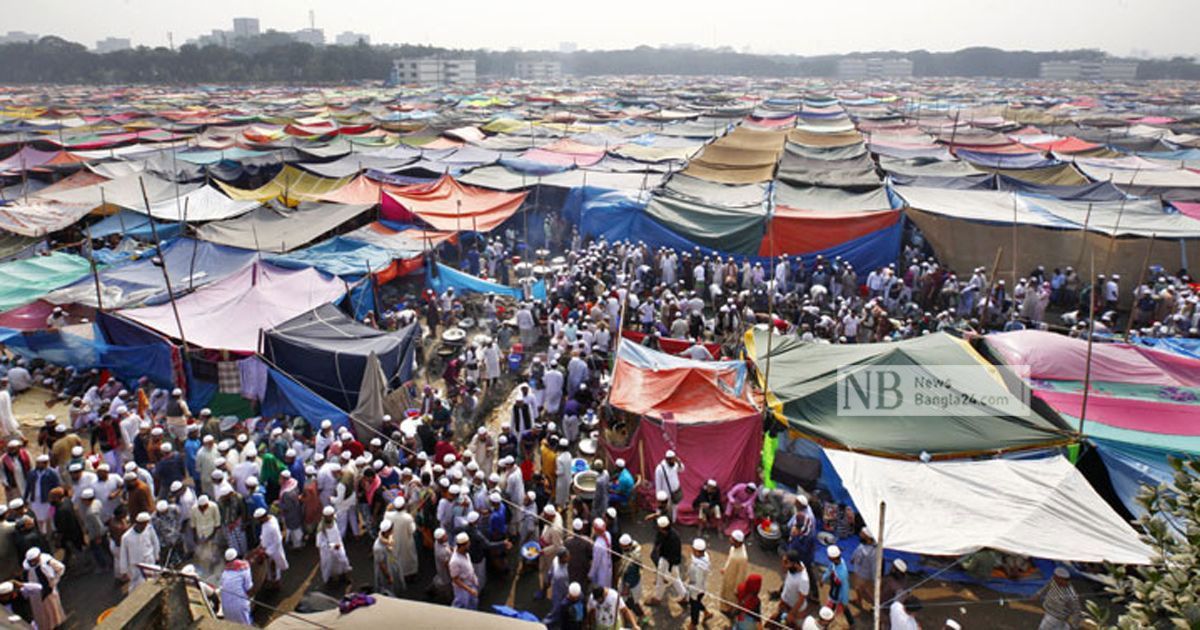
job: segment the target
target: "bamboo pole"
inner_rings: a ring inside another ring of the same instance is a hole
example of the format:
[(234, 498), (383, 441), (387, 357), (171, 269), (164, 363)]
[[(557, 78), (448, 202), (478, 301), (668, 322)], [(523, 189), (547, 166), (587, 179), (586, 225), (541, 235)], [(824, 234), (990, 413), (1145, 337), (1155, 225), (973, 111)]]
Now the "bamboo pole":
[[(172, 287), (165, 257), (162, 252), (161, 243), (158, 234), (156, 225), (151, 216), (150, 223), (153, 238), (155, 243), (155, 247), (160, 263), (160, 268), (163, 274), (165, 284), (182, 345), (182, 351), (185, 359), (188, 353), (188, 345)], [(139, 176), (139, 183), (146, 210), (148, 216), (152, 215), (143, 177)]]
[(881, 501), (879, 508), (879, 523), (876, 538), (876, 553), (874, 571), (874, 585), (873, 628), (877, 630), (881, 628), (881, 593), (883, 566), (884, 536), (886, 502)]
[(1094, 338), (1096, 293), (1094, 251), (1091, 256), (1091, 262), (1092, 288), (1088, 295), (1089, 303), (1088, 336), (1086, 354), (1084, 389), (1077, 432), (1080, 439), (1082, 438), (1090, 390), (1092, 358)]
[[(1146, 272), (1155, 242), (1156, 234), (1152, 233), (1145, 257), (1139, 273), (1138, 279), (1134, 287), (1135, 291), (1139, 291), (1145, 279)], [(1137, 308), (1137, 296), (1135, 293), (1135, 298), (1128, 317), (1124, 335), (1127, 342), (1129, 340), (1134, 319), (1134, 314)]]

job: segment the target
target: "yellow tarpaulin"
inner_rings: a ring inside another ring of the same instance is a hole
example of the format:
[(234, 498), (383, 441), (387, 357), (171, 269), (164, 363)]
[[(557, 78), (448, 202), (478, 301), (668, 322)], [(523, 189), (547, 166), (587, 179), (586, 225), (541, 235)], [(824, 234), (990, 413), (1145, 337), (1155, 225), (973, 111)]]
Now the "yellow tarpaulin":
[(354, 176), (335, 179), (321, 177), (290, 166), (286, 166), (273, 180), (258, 188), (249, 190), (238, 188), (217, 180), (217, 185), (232, 199), (246, 201), (250, 200), (264, 202), (278, 198), (291, 205), (307, 200), (315, 200), (345, 186), (353, 180)]

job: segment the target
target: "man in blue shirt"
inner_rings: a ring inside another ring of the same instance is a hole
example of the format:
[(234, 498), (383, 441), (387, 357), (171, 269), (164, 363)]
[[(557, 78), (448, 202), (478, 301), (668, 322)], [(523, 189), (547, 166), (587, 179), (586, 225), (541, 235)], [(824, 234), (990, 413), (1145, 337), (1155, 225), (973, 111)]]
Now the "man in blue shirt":
[(610, 502), (616, 505), (625, 505), (631, 498), (635, 483), (634, 478), (627, 468), (623, 459), (618, 459), (614, 462), (617, 468), (616, 482), (612, 487), (610, 494)]
[(849, 607), (849, 597), (851, 588), (848, 569), (846, 563), (842, 561), (840, 548), (836, 544), (827, 546), (827, 555), (832, 566), (827, 569), (823, 580), (829, 582), (829, 604), (835, 611), (844, 614), (850, 628), (854, 627), (854, 619)]

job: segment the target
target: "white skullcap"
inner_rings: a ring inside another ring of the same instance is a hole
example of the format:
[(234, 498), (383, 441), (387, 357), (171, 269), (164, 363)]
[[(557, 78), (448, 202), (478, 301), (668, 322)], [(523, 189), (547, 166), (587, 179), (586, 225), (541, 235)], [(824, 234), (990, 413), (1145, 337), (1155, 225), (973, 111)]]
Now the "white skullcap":
[(41, 463), (48, 463), (50, 459), (48, 454), (41, 454), (36, 457), (36, 462)]
[(796, 502), (805, 507), (809, 506), (809, 500), (807, 495), (801, 494), (796, 496)]
[(902, 559), (897, 558), (893, 562), (893, 567), (898, 571), (905, 574), (908, 570), (908, 566), (906, 562)]
[(322, 514), (327, 517), (335, 515), (336, 511), (333, 506), (326, 506), (323, 510)]
[(332, 428), (332, 422), (329, 420), (323, 420), (320, 425), (321, 429), (323, 430)]
[(961, 630), (961, 625), (956, 621), (951, 619), (945, 620), (944, 628), (951, 630)]
[(568, 592), (569, 596), (579, 598), (582, 594), (582, 589), (581, 585), (577, 582), (571, 582), (568, 588)]
[(37, 547), (32, 547), (26, 552), (25, 557), (26, 561), (31, 562), (40, 558), (41, 556), (41, 550)]
[(227, 548), (224, 553), (224, 557), (227, 562), (232, 561), (236, 559), (238, 555), (236, 549), (232, 548)]
[(657, 491), (655, 496), (657, 501), (667, 501), (669, 497), (666, 491), (661, 490)]
[(656, 521), (657, 526), (660, 528), (667, 528), (670, 524), (670, 519), (666, 516), (659, 516)]
[(665, 454), (665, 458), (672, 458), (676, 457), (676, 455), (675, 451), (671, 450), (667, 450)]
[(84, 489), (81, 493), (81, 499), (94, 499), (95, 495), (94, 489), (89, 487)]
[(168, 508), (168, 502), (164, 500), (159, 500), (156, 504), (156, 512), (165, 512)]
[(819, 616), (822, 620), (827, 621), (832, 621), (834, 617), (834, 611), (827, 606), (822, 606), (819, 612)]
[(626, 464), (625, 460), (623, 458), (619, 458), (615, 460), (615, 466), (618, 468), (624, 468)]
[(583, 522), (580, 518), (575, 518), (571, 524), (573, 530), (578, 531), (582, 530), (583, 526)]
[(392, 506), (397, 509), (403, 509), (406, 503), (404, 497), (397, 496), (392, 502)]
[(257, 487), (259, 484), (257, 477), (253, 476), (248, 476), (245, 481), (245, 485), (249, 486), (253, 486)]
[[(137, 474), (131, 471), (124, 473), (123, 478), (126, 481), (132, 481), (137, 479)], [(215, 477), (216, 472), (220, 472), (215, 470), (214, 475)]]
[(745, 534), (740, 530), (734, 530), (731, 536), (733, 540), (740, 543), (744, 542)]
[(297, 456), (297, 452), (293, 449), (289, 448), (285, 453), (285, 458), (287, 457), (291, 457), (293, 458)]
[(170, 442), (165, 442), (161, 445), (160, 449), (162, 452), (167, 453), (171, 452), (174, 448)]
[(390, 531), (393, 527), (393, 521), (385, 519), (380, 523), (380, 532), (386, 532)]
[(265, 508), (259, 507), (254, 512), (252, 517), (256, 519), (261, 518), (267, 515), (267, 511)]
[(543, 513), (549, 515), (554, 515), (556, 512), (554, 505), (547, 503), (543, 509)]
[(10, 594), (14, 592), (14, 587), (13, 582), (11, 580), (0, 583), (0, 595), (6, 595)]
[(84, 450), (82, 446), (74, 446), (71, 451), (71, 455), (74, 457), (78, 457), (83, 455)]
[(702, 552), (707, 549), (707, 545), (706, 541), (702, 538), (695, 538), (693, 541), (692, 546), (694, 550)]
[(81, 472), (83, 469), (83, 465), (79, 461), (74, 463), (70, 464), (68, 468), (68, 472)]
[(465, 532), (459, 532), (455, 538), (456, 544), (460, 545), (469, 543), (470, 539), (468, 534)]
[(142, 511), (136, 517), (136, 521), (140, 523), (149, 523), (151, 519), (151, 515), (147, 512)]
[(446, 537), (447, 533), (445, 529), (438, 527), (434, 532), (434, 539), (442, 539)]
[(198, 505), (205, 506), (209, 504), (209, 499), (207, 495), (202, 495), (198, 498), (197, 503)]
[(632, 539), (630, 535), (626, 533), (627, 534), (622, 534), (618, 541), (621, 546), (628, 546), (632, 544)]
[(827, 548), (827, 556), (831, 559), (836, 559), (840, 558), (841, 554), (840, 548), (836, 545), (829, 545)]
[(500, 503), (502, 500), (500, 493), (494, 492), (489, 495), (489, 501), (492, 503)]
[(468, 513), (466, 518), (468, 523), (476, 523), (480, 517), (479, 513), (475, 511), (472, 511)]

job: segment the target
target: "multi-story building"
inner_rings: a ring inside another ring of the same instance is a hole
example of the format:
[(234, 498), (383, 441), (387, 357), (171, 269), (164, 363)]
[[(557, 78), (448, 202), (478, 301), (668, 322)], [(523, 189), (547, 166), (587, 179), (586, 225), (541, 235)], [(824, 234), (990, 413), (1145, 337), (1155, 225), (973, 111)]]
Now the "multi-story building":
[(8, 31), (6, 34), (0, 35), (0, 44), (21, 43), (27, 43), (36, 42), (39, 38), (39, 36), (35, 34), (21, 31)]
[(325, 43), (325, 37), (323, 29), (317, 28), (306, 28), (292, 33), (292, 37), (298, 42), (305, 43), (315, 46), (323, 46)]
[(360, 41), (367, 45), (370, 45), (371, 41), (370, 35), (365, 33), (359, 33), (348, 31), (346, 31), (336, 36), (335, 41), (336, 45), (343, 46), (352, 46), (357, 45)]
[(437, 85), (464, 84), (474, 84), (476, 80), (475, 59), (446, 59), (431, 57), (427, 58), (394, 59), (391, 82), (398, 84)]
[(518, 61), (515, 68), (517, 77), (524, 80), (541, 81), (551, 81), (560, 79), (562, 76), (562, 64), (558, 61), (549, 61), (542, 60), (538, 61)]
[(260, 35), (260, 23), (258, 18), (240, 17), (238, 18), (233, 18), (233, 36), (238, 38), (253, 37)]
[(95, 49), (97, 53), (103, 54), (117, 51), (128, 50), (132, 48), (131, 41), (129, 38), (122, 38), (109, 37), (97, 41)]
[(911, 77), (913, 73), (913, 62), (906, 58), (877, 58), (845, 57), (838, 60), (837, 68), (837, 77), (845, 79), (887, 78), (902, 78)]
[(1067, 60), (1065, 61), (1049, 61), (1040, 63), (1040, 78), (1048, 80), (1136, 80), (1139, 63), (1135, 61), (1101, 60)]

